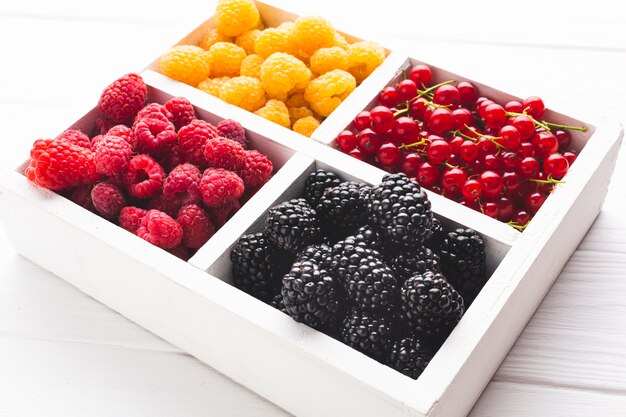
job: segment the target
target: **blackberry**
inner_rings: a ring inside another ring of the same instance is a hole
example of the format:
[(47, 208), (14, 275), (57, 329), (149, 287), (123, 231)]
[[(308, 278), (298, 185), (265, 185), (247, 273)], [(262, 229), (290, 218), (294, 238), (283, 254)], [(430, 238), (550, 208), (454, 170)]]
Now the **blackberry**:
[(283, 277), (281, 293), (286, 312), (295, 320), (306, 324), (317, 329), (323, 329), (334, 322), (336, 315), (340, 313), (341, 294), (333, 277), (313, 260), (302, 260), (294, 263), (288, 273)]
[(334, 173), (326, 171), (322, 169), (319, 169), (310, 173), (306, 179), (304, 193), (304, 197), (309, 204), (313, 207), (315, 207), (327, 188), (339, 185), (341, 181)]
[(334, 187), (327, 188), (319, 200), (316, 209), (319, 218), (326, 235), (339, 238), (355, 231), (367, 222), (367, 215), (366, 210), (367, 206), (366, 197), (369, 193), (371, 187), (365, 184), (361, 184), (356, 182), (344, 182)]
[(486, 260), (485, 247), (483, 241), (477, 233), (471, 229), (459, 229), (448, 233), (442, 241), (440, 248), (440, 255), (442, 262), (442, 269), (449, 282), (455, 287), (464, 298), (469, 306), (487, 281), (486, 270)]
[(367, 209), (370, 223), (376, 227), (383, 238), (392, 242), (409, 248), (421, 246), (431, 235), (432, 217), (431, 204), (425, 192), (416, 181), (410, 179), (403, 173), (385, 175), (380, 185), (372, 187), (369, 197)]
[(316, 211), (309, 206), (304, 199), (294, 199), (282, 203), (271, 208), (268, 213), (265, 223), (266, 233), (269, 240), (276, 246), (289, 252), (296, 253), (305, 247), (317, 241), (320, 236), (320, 231), (319, 222), (317, 218)]
[(431, 349), (422, 339), (415, 335), (407, 337), (401, 338), (393, 342), (388, 357), (388, 365), (394, 369), (413, 379), (417, 379), (419, 377), (433, 357), (433, 353)]
[(316, 244), (308, 246), (299, 253), (296, 257), (296, 261), (311, 260), (315, 261), (317, 264), (325, 267), (330, 258), (332, 252), (332, 248), (326, 244)]
[(383, 315), (374, 314), (356, 308), (352, 308), (345, 317), (341, 329), (341, 340), (346, 344), (356, 349), (374, 359), (381, 361), (385, 359), (391, 346), (392, 328), (393, 321)]
[(429, 335), (440, 335), (448, 333), (458, 322), (465, 311), (463, 298), (445, 278), (442, 274), (429, 271), (425, 271), (406, 280), (402, 286), (400, 292), (402, 314), (412, 325), (417, 332)]
[(269, 241), (263, 232), (241, 236), (231, 251), (230, 256), (234, 285), (238, 288), (261, 300), (268, 300), (280, 287), (283, 274), (288, 270), (291, 261), (273, 245)]
[(364, 246), (372, 249), (380, 253), (383, 253), (384, 249), (379, 235), (375, 229), (369, 225), (365, 225), (358, 229), (353, 236), (355, 243), (360, 244)]
[(278, 310), (286, 314), (288, 314), (286, 309), (284, 303), (281, 291), (277, 292), (279, 293), (274, 294), (274, 295), (271, 299), (268, 304)]
[(391, 257), (390, 256), (389, 265), (399, 282), (403, 282), (417, 273), (422, 273), (426, 271), (441, 272), (441, 263), (439, 256), (426, 247), (422, 247), (409, 251), (404, 251), (396, 252), (395, 256)]
[(446, 229), (443, 226), (439, 220), (435, 216), (433, 219), (431, 229), (431, 235), (424, 244), (433, 250), (433, 251), (438, 252), (441, 246), (442, 241), (446, 237), (447, 233)]

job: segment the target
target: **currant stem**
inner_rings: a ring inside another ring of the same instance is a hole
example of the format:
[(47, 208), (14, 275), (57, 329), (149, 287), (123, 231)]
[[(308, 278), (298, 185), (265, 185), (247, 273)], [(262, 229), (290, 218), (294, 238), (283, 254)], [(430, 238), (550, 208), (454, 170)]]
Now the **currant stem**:
[(550, 177), (546, 180), (532, 179), (528, 179), (528, 181), (543, 184), (565, 184), (566, 182), (562, 180), (557, 180), (553, 178)]
[(403, 144), (398, 147), (398, 149), (408, 149), (410, 148), (419, 146), (424, 145), (427, 143), (427, 140), (425, 139), (420, 140), (420, 141), (409, 144)]
[(563, 125), (558, 124), (545, 121), (538, 121), (533, 117), (525, 113), (510, 112), (506, 112), (506, 116), (526, 116), (530, 118), (536, 126), (546, 129), (547, 131), (551, 131), (551, 127), (556, 128), (571, 130), (580, 131), (584, 132), (587, 131), (587, 127), (583, 126), (582, 127)]
[(510, 221), (506, 224), (521, 232), (528, 226), (528, 222), (524, 225), (519, 225), (516, 223), (512, 221)]
[(548, 126), (563, 129), (571, 130), (580, 131), (584, 132), (587, 131), (587, 127), (584, 126), (580, 127), (564, 125), (557, 124), (545, 121), (543, 123)]
[(394, 118), (398, 116), (403, 114), (408, 113), (409, 109), (410, 108), (406, 107), (405, 108), (397, 110), (398, 111), (394, 112)]
[(420, 90), (417, 96), (412, 99), (411, 101), (415, 100), (421, 97), (426, 94), (430, 93), (441, 86), (455, 82), (455, 80), (448, 80), (425, 89), (426, 90)]

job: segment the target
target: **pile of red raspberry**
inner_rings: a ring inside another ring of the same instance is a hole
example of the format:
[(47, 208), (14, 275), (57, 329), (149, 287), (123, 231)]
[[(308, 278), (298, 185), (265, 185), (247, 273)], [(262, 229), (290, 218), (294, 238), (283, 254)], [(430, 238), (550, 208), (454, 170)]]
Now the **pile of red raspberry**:
[(60, 192), (78, 204), (148, 241), (186, 260), (213, 235), (272, 175), (273, 165), (267, 156), (248, 148), (247, 134), (240, 124), (232, 120), (223, 120), (215, 126), (196, 117), (193, 105), (185, 98), (173, 98), (164, 104), (150, 103), (146, 105), (147, 89), (141, 77), (135, 74), (128, 74), (108, 86), (103, 93), (97, 106), (103, 115), (96, 121), (92, 138), (79, 130), (67, 130), (54, 139), (36, 140), (31, 151), (31, 161), (25, 172), (28, 179), (40, 186)]
[(417, 65), (410, 69), (406, 79), (386, 88), (378, 95), (378, 106), (358, 114), (349, 128), (338, 135), (336, 142), (338, 149), (356, 158), (377, 166), (389, 172), (403, 172), (430, 190), (508, 224), (522, 231), (552, 191), (565, 175), (576, 158), (576, 152), (571, 149), (572, 140), (568, 130), (586, 131), (585, 127), (564, 126), (542, 120), (546, 109), (540, 97), (530, 97), (522, 102), (513, 100), (501, 105), (479, 94), (475, 86), (468, 82), (447, 81), (431, 86), (432, 72), (427, 65)]

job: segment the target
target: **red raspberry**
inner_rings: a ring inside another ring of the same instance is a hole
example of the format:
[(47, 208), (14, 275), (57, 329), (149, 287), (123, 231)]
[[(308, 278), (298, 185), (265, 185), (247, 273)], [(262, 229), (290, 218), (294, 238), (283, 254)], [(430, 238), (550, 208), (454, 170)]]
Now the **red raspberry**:
[(241, 169), (245, 161), (245, 151), (239, 143), (227, 138), (219, 137), (207, 141), (204, 152), (204, 155), (210, 167), (223, 168), (232, 171), (237, 171)]
[(148, 155), (143, 154), (135, 156), (130, 160), (126, 169), (121, 175), (121, 179), (127, 190), (130, 196), (140, 198), (149, 198), (155, 196), (161, 190), (165, 174), (163, 169), (153, 158)]
[(136, 142), (136, 149), (140, 152), (144, 152), (156, 157), (164, 156), (176, 143), (176, 132), (172, 123), (168, 121), (148, 118), (140, 120), (133, 128), (133, 135)]
[(180, 97), (174, 97), (165, 103), (164, 106), (172, 115), (170, 119), (174, 124), (177, 130), (190, 123), (195, 117), (195, 110), (192, 104), (186, 98)]
[(208, 168), (203, 174), (200, 183), (200, 190), (204, 204), (208, 207), (219, 207), (233, 200), (237, 200), (243, 194), (244, 188), (243, 180), (235, 173), (221, 168)]
[(62, 140), (38, 140), (32, 145), (30, 166), (25, 169), (25, 174), (28, 179), (38, 185), (53, 190), (61, 190), (95, 182), (98, 177), (92, 151), (66, 142)]
[(186, 247), (194, 249), (199, 248), (207, 242), (210, 237), (214, 234), (215, 230), (213, 223), (205, 211), (198, 204), (190, 204), (182, 207), (180, 210), (176, 219), (183, 229), (183, 243)]
[(188, 250), (184, 245), (181, 244), (171, 249), (168, 249), (167, 252), (168, 252), (184, 261), (188, 261), (189, 260), (191, 256), (189, 252), (189, 248)]
[(245, 149), (247, 148), (248, 142), (246, 135), (245, 129), (236, 121), (229, 119), (225, 119), (217, 124), (216, 128), (220, 136), (233, 140), (237, 142)]
[(150, 200), (147, 206), (148, 209), (153, 209), (161, 211), (167, 214), (173, 218), (177, 216), (179, 210), (183, 204), (180, 198), (174, 197), (169, 198), (164, 196), (161, 194)]
[[(111, 136), (115, 136), (123, 138), (127, 142), (132, 145), (133, 143), (132, 130), (128, 126), (124, 125), (117, 125), (110, 128), (106, 133), (106, 135)], [(92, 145), (93, 147), (93, 140)]]
[(105, 88), (98, 103), (100, 110), (109, 118), (117, 123), (130, 121), (143, 106), (147, 96), (147, 89), (145, 83), (139, 75), (132, 73), (120, 78)]
[(137, 235), (143, 239), (159, 247), (166, 249), (172, 249), (181, 243), (183, 234), (180, 224), (168, 215), (157, 210), (149, 210), (143, 218), (140, 226), (137, 230)]
[(70, 129), (63, 132), (54, 139), (66, 141), (65, 142), (88, 149), (91, 149), (91, 142), (88, 136), (84, 133), (78, 130)]
[(124, 194), (120, 188), (110, 183), (104, 182), (95, 185), (91, 192), (91, 196), (94, 206), (99, 214), (103, 217), (110, 220), (117, 219), (121, 211), (126, 205), (126, 200)]
[(241, 205), (238, 200), (233, 200), (219, 207), (210, 208), (211, 217), (216, 228), (216, 230), (220, 228), (240, 209)]
[(94, 136), (91, 142), (91, 148), (93, 149), (97, 148), (97, 147), (99, 143), (106, 135), (107, 134), (104, 134), (100, 135)]
[(97, 213), (93, 203), (91, 196), (92, 185), (82, 185), (73, 190), (70, 196), (70, 200), (82, 207), (92, 212)]
[(118, 221), (119, 226), (130, 232), (134, 234), (139, 227), (143, 218), (148, 212), (147, 210), (140, 208), (132, 206), (128, 206), (121, 209), (119, 216)]
[(201, 201), (201, 197), (199, 189), (199, 185), (201, 177), (202, 176), (200, 170), (194, 165), (187, 163), (176, 166), (170, 173), (169, 173), (163, 184), (163, 195), (167, 198), (177, 197), (185, 204), (189, 204)]
[(99, 174), (113, 177), (118, 175), (127, 167), (132, 155), (132, 146), (121, 137), (105, 135), (98, 141), (94, 151), (94, 157), (97, 171)]
[(189, 162), (203, 168), (207, 166), (207, 162), (204, 156), (204, 151), (207, 141), (218, 136), (218, 133), (215, 127), (203, 120), (195, 119), (188, 124), (180, 129), (178, 133), (178, 142), (179, 148), (182, 153), (185, 162)]
[(101, 117), (97, 118), (94, 124), (94, 130), (92, 134), (92, 136), (97, 135), (103, 135), (107, 133), (115, 124), (115, 122), (105, 117)]
[(258, 188), (268, 181), (273, 171), (273, 165), (266, 155), (264, 155), (255, 150), (247, 150), (245, 153), (245, 160), (243, 168), (241, 170), (240, 175), (244, 182), (246, 189), (251, 188)]
[(183, 163), (183, 158), (179, 148), (178, 143), (172, 147), (172, 149), (165, 156), (161, 161), (161, 163), (166, 172), (169, 172), (177, 166)]
[(149, 103), (139, 111), (136, 115), (134, 119), (133, 127), (140, 121), (146, 119), (156, 119), (164, 121), (171, 122), (173, 118), (172, 114), (163, 106), (157, 103)]

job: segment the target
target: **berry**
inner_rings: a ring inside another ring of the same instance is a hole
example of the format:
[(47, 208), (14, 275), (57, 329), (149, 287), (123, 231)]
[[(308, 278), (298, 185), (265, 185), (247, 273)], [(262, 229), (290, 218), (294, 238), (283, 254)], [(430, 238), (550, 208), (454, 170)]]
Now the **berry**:
[[(201, 90), (216, 97), (220, 98), (220, 94), (221, 88), (225, 83), (231, 79), (231, 77), (221, 77), (217, 78), (208, 78), (198, 84), (196, 87)], [(259, 88), (262, 92), (262, 88), (259, 83)]]
[(198, 46), (206, 50), (208, 50), (214, 43), (219, 42), (233, 42), (233, 37), (226, 35), (222, 33), (216, 28), (209, 28), (203, 38), (199, 41)]
[(532, 142), (536, 155), (541, 158), (546, 158), (552, 154), (556, 153), (559, 149), (559, 145), (558, 140), (554, 134), (547, 132), (543, 131), (535, 134), (532, 138)]
[(456, 193), (460, 191), (463, 185), (467, 179), (467, 175), (462, 169), (456, 168), (452, 168), (443, 173), (442, 180), (441, 182), (443, 187), (446, 191)]
[(173, 218), (177, 217), (179, 211), (183, 204), (183, 202), (180, 198), (174, 197), (166, 197), (162, 194), (157, 194), (155, 197), (151, 198), (146, 206), (147, 209), (151, 209), (160, 211), (165, 213)]
[(237, 171), (241, 169), (245, 161), (245, 152), (243, 148), (239, 143), (232, 140), (221, 137), (218, 137), (207, 141), (204, 152), (205, 158), (211, 167), (218, 168), (223, 168), (232, 171)]
[(178, 81), (194, 86), (209, 77), (211, 68), (210, 65), (208, 52), (198, 46), (186, 45), (180, 45), (172, 48), (164, 53), (160, 59), (160, 71), (165, 75)]
[[(385, 88), (379, 93), (378, 100), (381, 105), (390, 108), (396, 106), (401, 101), (400, 95), (396, 88), (390, 86)], [(369, 125), (362, 128), (356, 127), (362, 129), (369, 126)]]
[(506, 120), (506, 112), (503, 107), (496, 103), (492, 103), (485, 106), (484, 115), (485, 123), (487, 127), (492, 128), (500, 128), (505, 124)]
[[(285, 259), (284, 254), (271, 244), (263, 232), (241, 236), (231, 251), (230, 258), (232, 265), (233, 280), (236, 287), (261, 300), (267, 300), (280, 289), (283, 274), (288, 271), (291, 264), (291, 258)], [(290, 265), (285, 265), (287, 260)]]
[(503, 181), (501, 176), (495, 172), (491, 171), (485, 171), (479, 176), (479, 181), (481, 185), (482, 195), (488, 198), (493, 198), (500, 194), (502, 190)]
[[(124, 125), (115, 125), (109, 129), (106, 133), (106, 135), (111, 136), (116, 136), (122, 138), (128, 142), (132, 145), (133, 140), (132, 137), (132, 130), (128, 126)], [(95, 143), (92, 140), (92, 148), (95, 147)]]
[(273, 171), (273, 165), (267, 156), (255, 150), (246, 150), (244, 160), (243, 166), (239, 174), (243, 181), (246, 189), (255, 189), (266, 183), (270, 178)]
[(112, 177), (116, 176), (122, 172), (127, 166), (130, 160), (133, 151), (131, 145), (124, 139), (116, 136), (104, 135), (100, 141), (94, 151), (94, 159), (96, 167), (96, 171), (100, 174)]
[(482, 188), (481, 184), (478, 180), (474, 179), (470, 179), (465, 182), (461, 188), (461, 192), (464, 199), (472, 201), (478, 199), (482, 193)]
[(122, 208), (119, 214), (118, 221), (119, 226), (128, 231), (135, 234), (137, 230), (140, 226), (143, 218), (147, 213), (148, 211), (144, 209), (132, 206), (127, 206)]
[(309, 259), (295, 262), (288, 273), (282, 279), (282, 287), (281, 292), (286, 312), (295, 320), (306, 324), (317, 329), (321, 329), (333, 322), (341, 306), (341, 296), (334, 279), (326, 270), (315, 261)]
[(502, 138), (501, 142), (502, 146), (511, 150), (517, 149), (519, 145), (521, 140), (521, 136), (517, 128), (511, 125), (504, 125), (500, 130), (498, 136)]
[(174, 125), (168, 121), (151, 118), (141, 120), (134, 125), (133, 130), (133, 135), (134, 141), (139, 152), (147, 153), (153, 156), (158, 157), (165, 155), (176, 143), (177, 136)]
[(231, 77), (238, 76), (241, 65), (246, 56), (246, 53), (244, 49), (232, 43), (226, 42), (217, 42), (210, 47), (207, 51), (207, 58), (209, 62), (211, 70), (211, 77), (218, 77), (227, 76)]
[(294, 24), (291, 22), (286, 22), (275, 28), (269, 28), (262, 31), (256, 39), (254, 47), (254, 52), (263, 58), (267, 58), (274, 53), (278, 52), (292, 54), (296, 54), (296, 47), (293, 34), (293, 30)]
[(171, 113), (163, 106), (157, 103), (149, 103), (139, 111), (136, 115), (134, 119), (133, 126), (133, 130), (137, 123), (145, 119), (157, 119), (165, 122), (169, 122), (173, 117)]
[(417, 177), (418, 169), (423, 162), (423, 158), (416, 152), (411, 152), (406, 154), (405, 154), (402, 160), (400, 167), (401, 172), (405, 173), (408, 177)]
[(177, 135), (178, 139), (178, 147), (185, 161), (196, 165), (200, 168), (207, 167), (207, 162), (204, 153), (205, 148), (208, 141), (218, 136), (218, 131), (214, 126), (203, 120), (195, 119), (179, 130)]
[(409, 79), (405, 79), (397, 84), (396, 88), (401, 101), (407, 101), (413, 98), (417, 95), (418, 90), (417, 86), (415, 82)]
[(525, 157), (520, 163), (519, 167), (517, 171), (521, 177), (526, 178), (535, 178), (539, 171), (539, 164), (537, 160), (533, 157)]
[(201, 178), (199, 186), (200, 191), (204, 204), (208, 207), (218, 207), (228, 203), (233, 200), (237, 200), (242, 196), (244, 189), (244, 185), (243, 181), (236, 173), (220, 168), (207, 168), (204, 172)]
[(261, 67), (265, 59), (258, 55), (252, 53), (244, 58), (241, 64), (240, 71), (240, 76), (250, 77), (260, 79), (260, 75)]
[(362, 311), (357, 308), (352, 308), (347, 314), (342, 324), (341, 331), (341, 340), (346, 344), (372, 358), (381, 361), (387, 356), (387, 353), (391, 346), (391, 341), (393, 326), (392, 320), (382, 315), (378, 315)]
[(85, 184), (90, 184), (96, 181), (97, 175), (93, 152), (89, 149), (68, 143), (63, 140), (36, 140), (30, 152), (31, 160), (25, 171), (26, 177), (32, 182), (42, 187), (52, 190), (63, 190)]
[(535, 193), (528, 194), (525, 199), (524, 204), (525, 208), (532, 213), (536, 213), (545, 201), (547, 196), (539, 192), (533, 192)]
[(546, 174), (551, 177), (556, 179), (560, 179), (564, 177), (567, 172), (569, 168), (569, 163), (566, 157), (560, 154), (552, 154), (546, 158), (543, 162), (543, 169)]
[(130, 73), (118, 79), (104, 89), (98, 103), (98, 108), (103, 112), (105, 116), (117, 123), (131, 120), (140, 109), (142, 108), (147, 96), (147, 88), (140, 75)]
[(401, 288), (400, 294), (402, 311), (405, 318), (411, 323), (418, 333), (428, 334), (446, 333), (452, 329), (463, 315), (465, 310), (464, 299), (446, 279), (442, 274), (428, 271), (415, 275), (405, 281)]
[(558, 141), (559, 146), (559, 150), (563, 151), (568, 149), (571, 145), (572, 141), (572, 139), (570, 135), (567, 131), (563, 130), (557, 130), (554, 134), (556, 137)]
[(200, 170), (194, 165), (187, 163), (176, 166), (168, 175), (163, 184), (163, 195), (167, 198), (178, 198), (185, 204), (195, 203), (201, 201), (201, 197), (199, 189), (199, 185), (201, 176)]
[(121, 179), (129, 195), (138, 198), (149, 198), (154, 196), (161, 190), (165, 174), (163, 169), (150, 155), (136, 155), (130, 160), (126, 169), (121, 175)]
[(402, 283), (416, 274), (420, 274), (427, 271), (440, 272), (441, 268), (441, 262), (439, 256), (430, 249), (426, 247), (421, 247), (408, 251), (404, 251), (394, 252), (393, 256), (389, 261), (389, 266), (400, 283)]
[(310, 81), (311, 73), (304, 63), (293, 56), (282, 52), (277, 52), (267, 57), (261, 67), (260, 79), (263, 88), (270, 98), (277, 99), (282, 101), (286, 100), (288, 95), (295, 90), (299, 90), (305, 88)]
[(334, 45), (334, 40), (335, 30), (331, 24), (324, 18), (316, 16), (304, 16), (297, 19), (294, 24), (293, 31), (293, 38), (296, 46), (300, 54), (306, 57), (310, 57), (313, 53), (321, 48), (330, 47)]
[(465, 300), (467, 306), (469, 306), (482, 288), (488, 278), (486, 274), (486, 262), (485, 247), (483, 241), (477, 233), (471, 229), (458, 229), (448, 233), (441, 243), (439, 254), (444, 275), (448, 280), (459, 292)]
[(439, 178), (440, 173), (438, 167), (433, 163), (427, 161), (427, 162), (422, 163), (418, 169), (417, 176), (417, 180), (419, 184), (426, 187), (431, 186), (435, 184)]
[(427, 86), (430, 82), (432, 78), (432, 74), (430, 69), (427, 65), (420, 64), (411, 68), (409, 75), (409, 79), (413, 81), (418, 87), (423, 87)]
[(166, 214), (157, 210), (149, 210), (143, 218), (139, 227), (136, 232), (138, 236), (154, 245), (164, 249), (172, 249), (181, 243), (183, 235), (183, 231), (179, 223)]
[(400, 151), (397, 145), (390, 142), (382, 144), (378, 151), (378, 159), (381, 165), (388, 167), (393, 167), (400, 163)]
[(357, 134), (358, 148), (361, 151), (366, 154), (371, 155), (375, 154), (382, 145), (382, 141), (381, 137), (370, 128), (366, 128)]
[(251, 29), (238, 36), (235, 41), (235, 44), (243, 49), (249, 55), (254, 53), (254, 49), (256, 41), (262, 32), (258, 29)]
[(117, 219), (121, 211), (126, 205), (126, 200), (124, 194), (120, 188), (112, 183), (102, 182), (94, 186), (91, 192), (91, 199), (96, 210), (101, 216), (109, 220)]
[(568, 151), (570, 152), (564, 152), (563, 155), (568, 161), (569, 165), (571, 166), (576, 159), (577, 158), (577, 154), (573, 151)]
[(332, 47), (326, 48), (321, 48), (314, 52), (310, 59), (310, 69), (317, 74), (324, 74), (335, 69), (348, 70), (348, 54), (343, 48), (336, 46)]
[(356, 128), (360, 131), (370, 127), (372, 119), (371, 118), (371, 113), (368, 111), (362, 111), (355, 117), (354, 122), (354, 124)]
[(422, 338), (414, 335), (394, 341), (390, 348), (387, 362), (390, 367), (413, 379), (417, 379), (428, 365), (433, 356), (432, 348), (427, 345)]
[(311, 116), (308, 116), (298, 119), (293, 123), (292, 130), (302, 135), (310, 138), (315, 131), (320, 125), (320, 122), (315, 117)]
[(379, 66), (384, 62), (386, 54), (383, 47), (373, 42), (362, 41), (351, 44), (348, 49), (349, 72), (353, 75), (357, 82), (360, 83), (366, 78)]
[(510, 124), (517, 129), (520, 135), (521, 140), (526, 140), (531, 138), (535, 132), (535, 126), (531, 118), (525, 115), (515, 116), (511, 121)]
[(399, 144), (410, 143), (416, 140), (418, 136), (419, 132), (419, 126), (415, 120), (409, 117), (404, 116), (397, 118), (394, 122), (392, 129), (391, 136), (396, 144), (401, 145)]
[(523, 104), (516, 100), (512, 100), (508, 102), (507, 102), (504, 107), (507, 112), (522, 113), (523, 111)]
[(303, 199), (295, 199), (284, 202), (273, 207), (269, 210), (265, 223), (266, 234), (271, 242), (278, 247), (282, 249), (293, 253), (297, 253), (305, 247), (317, 241), (320, 236), (320, 227), (316, 211)]
[(295, 259), (295, 261), (313, 260), (320, 265), (326, 267), (328, 260), (332, 253), (332, 248), (325, 244), (315, 244), (308, 246), (298, 253)]
[(474, 125), (474, 117), (472, 113), (467, 109), (463, 108), (459, 108), (452, 111), (453, 120), (452, 129), (458, 129), (463, 130)]
[(79, 130), (69, 129), (63, 132), (54, 139), (62, 141), (88, 149), (92, 147), (89, 137), (84, 133)]
[(477, 93), (474, 85), (465, 81), (463, 81), (458, 83), (456, 87), (459, 93), (460, 103), (466, 105), (470, 105), (476, 102), (477, 97)]
[(311, 109), (321, 116), (325, 117), (329, 116), (356, 87), (357, 83), (354, 76), (343, 70), (339, 69), (335, 69), (324, 74), (310, 81), (306, 86), (304, 95), (305, 99), (310, 105)]
[(451, 129), (454, 122), (454, 118), (451, 111), (446, 108), (436, 108), (431, 114), (428, 118), (428, 126), (433, 133), (437, 134), (441, 134)]
[(94, 213), (97, 213), (92, 201), (91, 196), (92, 185), (83, 185), (74, 189), (70, 195), (69, 199), (76, 204)]
[(342, 152), (347, 152), (355, 148), (357, 144), (357, 140), (356, 135), (352, 132), (348, 130), (344, 130), (337, 135), (336, 142)]
[(260, 23), (260, 15), (255, 3), (251, 0), (219, 0), (216, 9), (214, 18), (217, 30), (227, 36), (235, 37), (240, 35), (251, 29), (255, 28)]
[(203, 246), (214, 233), (215, 229), (213, 224), (207, 213), (197, 204), (191, 204), (181, 207), (175, 220), (182, 226), (183, 235), (182, 242), (186, 247), (195, 249)]
[(279, 291), (278, 293), (273, 296), (268, 304), (274, 308), (282, 312), (283, 313), (288, 314), (284, 304), (283, 298), (281, 292)]
[(523, 101), (523, 106), (525, 111), (536, 120), (543, 118), (545, 111), (545, 106), (541, 98), (536, 96), (532, 96), (527, 98)]
[(435, 90), (433, 98), (433, 102), (436, 104), (446, 106), (454, 106), (460, 103), (460, 93), (456, 86), (451, 85), (447, 84), (439, 87)]
[(370, 110), (371, 125), (371, 129), (376, 133), (383, 134), (389, 132), (392, 128), (394, 124), (394, 115), (392, 111), (388, 108), (384, 106), (377, 106)]
[(172, 115), (171, 120), (175, 126), (176, 130), (178, 130), (184, 126), (185, 126), (195, 119), (195, 110), (193, 105), (186, 98), (182, 97), (174, 97), (166, 102), (164, 106), (170, 113)]
[(236, 121), (230, 119), (226, 119), (219, 122), (216, 127), (218, 134), (223, 137), (237, 142), (245, 149), (247, 148), (248, 142), (245, 129)]
[(344, 182), (334, 187), (326, 189), (323, 195), (319, 200), (316, 209), (317, 214), (326, 236), (342, 237), (349, 233), (353, 232), (358, 228), (367, 223), (366, 201), (366, 197), (369, 192), (371, 187), (367, 185), (354, 182)]
[(267, 101), (265, 106), (255, 112), (255, 114), (280, 125), (287, 128), (290, 128), (291, 124), (289, 112), (286, 106), (283, 102), (278, 100), (271, 99)]
[(459, 156), (464, 160), (469, 162), (471, 161), (475, 161), (479, 154), (479, 150), (478, 145), (470, 140), (466, 140), (460, 145), (459, 152)]
[(241, 205), (238, 200), (233, 200), (223, 205), (218, 207), (208, 208), (212, 219), (215, 226), (216, 230), (220, 228), (240, 209)]
[(430, 143), (427, 148), (427, 155), (431, 163), (437, 164), (441, 164), (450, 157), (452, 150), (450, 144), (444, 140), (440, 139), (433, 139)]
[(324, 169), (319, 169), (312, 172), (306, 178), (304, 190), (304, 197), (309, 204), (313, 207), (317, 206), (320, 199), (324, 194), (325, 190), (339, 185), (342, 181), (333, 172), (322, 170)]

